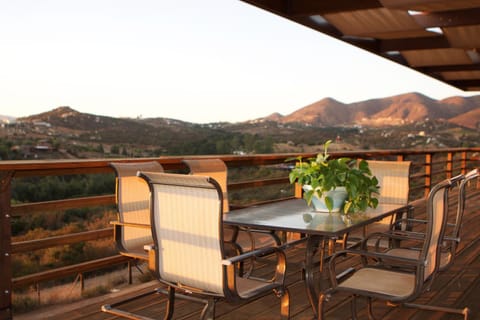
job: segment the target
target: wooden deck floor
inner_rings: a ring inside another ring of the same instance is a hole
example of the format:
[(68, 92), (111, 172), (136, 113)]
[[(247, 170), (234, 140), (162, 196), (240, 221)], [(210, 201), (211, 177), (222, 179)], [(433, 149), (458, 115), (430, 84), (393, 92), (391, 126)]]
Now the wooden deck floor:
[[(468, 198), (462, 233), (462, 239), (455, 262), (449, 269), (438, 276), (431, 289), (415, 302), (458, 308), (468, 307), (471, 311), (470, 319), (480, 319), (480, 189), (472, 189), (468, 194)], [(26, 314), (14, 315), (14, 319), (55, 319), (76, 319), (81, 320), (114, 319), (114, 317), (100, 311), (100, 305), (107, 303), (113, 303), (126, 297), (148, 292), (159, 286), (156, 281), (134, 286), (120, 292), (86, 300), (69, 305), (63, 305), (43, 310), (39, 310)], [(297, 320), (304, 319), (313, 319), (313, 313), (307, 299), (303, 280), (301, 275), (302, 263), (304, 256), (304, 247), (287, 249), (288, 265), (288, 272), (287, 283), (291, 298), (291, 319)], [(232, 319), (279, 319), (279, 301), (272, 293), (262, 298), (247, 304), (237, 304), (233, 305), (222, 302), (217, 304), (216, 318), (221, 320)], [(388, 307), (380, 302), (376, 302), (374, 311), (378, 319), (392, 320), (401, 319), (463, 319), (458, 315), (449, 315), (439, 312), (429, 312), (413, 309)], [(165, 297), (154, 294), (124, 305), (126, 310), (159, 319), (163, 318), (165, 303)], [(327, 319), (350, 319), (350, 310), (348, 297), (337, 295), (328, 303)], [(198, 319), (201, 306), (190, 302), (178, 300), (175, 311), (174, 319)], [(359, 308), (360, 319), (367, 319), (366, 309), (362, 304)], [(257, 269), (261, 271), (263, 266), (269, 263), (268, 258), (257, 262)], [(346, 265), (359, 262), (350, 258), (342, 262)]]

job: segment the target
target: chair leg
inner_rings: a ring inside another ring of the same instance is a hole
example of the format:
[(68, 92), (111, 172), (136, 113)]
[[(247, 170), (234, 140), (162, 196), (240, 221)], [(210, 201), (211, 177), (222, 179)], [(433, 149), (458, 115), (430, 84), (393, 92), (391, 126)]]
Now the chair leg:
[(101, 306), (101, 311), (107, 313), (123, 318), (142, 320), (154, 320), (154, 319), (117, 308), (126, 303), (128, 303), (152, 294), (161, 294), (167, 296), (167, 300), (164, 320), (171, 320), (173, 317), (175, 306), (175, 302), (176, 298), (198, 303), (206, 305), (205, 306), (202, 311), (201, 315), (201, 319), (209, 320), (214, 319), (215, 304), (216, 300), (212, 298), (208, 300), (204, 299), (188, 294), (177, 292), (173, 286), (168, 286), (167, 289), (161, 287), (157, 288), (151, 292), (147, 292), (140, 295), (122, 300), (113, 304), (106, 304)]
[(168, 287), (167, 294), (168, 300), (167, 302), (166, 313), (164, 317), (165, 320), (170, 320), (172, 317), (174, 312), (175, 298), (175, 290), (172, 286)]
[(325, 313), (324, 306), (324, 302), (328, 300), (328, 295), (325, 293), (321, 293), (319, 297), (318, 308), (318, 315), (317, 315), (318, 320), (323, 320), (325, 316), (324, 313)]
[(215, 302), (216, 302), (214, 298), (211, 298), (206, 301), (205, 306), (202, 311), (200, 317), (201, 320), (213, 320), (215, 317)]
[(351, 301), (351, 312), (352, 320), (357, 320), (357, 312), (356, 303), (357, 297), (354, 295), (353, 294)]
[(470, 313), (470, 309), (466, 307), (462, 309), (449, 308), (449, 307), (434, 306), (418, 304), (410, 303), (404, 303), (403, 306), (411, 308), (415, 308), (425, 310), (431, 311), (435, 311), (463, 315), (463, 320), (468, 320), (468, 316)]
[(343, 235), (342, 244), (342, 250), (346, 250), (347, 249), (348, 235), (350, 234), (346, 233)]
[[(243, 270), (244, 276), (248, 278), (253, 272), (255, 267), (256, 258), (254, 257), (253, 256), (250, 260), (250, 265), (247, 271)], [(256, 249), (255, 238), (251, 231), (246, 231), (250, 240), (251, 245), (250, 250), (252, 251)]]
[(336, 240), (334, 239), (329, 239), (328, 242), (328, 255), (331, 256), (332, 256), (334, 252), (335, 253)]
[(144, 293), (130, 298), (128, 298), (112, 304), (105, 304), (101, 306), (101, 311), (119, 317), (131, 319), (140, 319), (144, 320), (153, 319), (120, 309), (118, 307), (124, 304), (140, 299), (153, 294), (157, 294), (161, 292), (158, 288), (152, 291)]
[(284, 290), (274, 290), (275, 295), (280, 298), (281, 315), (281, 319), (289, 319), (290, 317), (290, 297), (288, 289), (287, 290), (286, 286)]
[(327, 240), (321, 240), (320, 249), (320, 262), (319, 260), (320, 265), (319, 270), (321, 274), (323, 271), (324, 265), (325, 253)]
[[(270, 235), (277, 246), (281, 246), (282, 245), (282, 241), (280, 237), (275, 233), (275, 230), (274, 232), (273, 230), (269, 232), (269, 236)], [(285, 237), (286, 239), (286, 236)]]
[[(232, 248), (234, 252), (227, 252), (227, 256), (231, 256), (240, 255), (243, 253), (243, 249), (242, 248), (238, 243), (225, 240), (224, 243), (227, 247), (227, 245), (231, 247)], [(244, 262), (242, 261), (238, 263), (237, 267), (239, 276), (244, 276)]]
[(372, 301), (373, 302), (371, 297), (369, 297), (367, 298), (368, 310), (368, 316), (370, 320), (376, 320), (375, 316), (374, 318), (373, 309), (373, 305)]

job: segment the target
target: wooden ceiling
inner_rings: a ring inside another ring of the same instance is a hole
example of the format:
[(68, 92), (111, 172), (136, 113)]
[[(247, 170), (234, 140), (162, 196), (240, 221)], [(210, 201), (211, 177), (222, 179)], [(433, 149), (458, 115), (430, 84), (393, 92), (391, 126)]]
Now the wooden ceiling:
[(406, 66), (465, 91), (480, 91), (480, 0), (242, 0), (242, 1), (271, 12), (368, 51)]

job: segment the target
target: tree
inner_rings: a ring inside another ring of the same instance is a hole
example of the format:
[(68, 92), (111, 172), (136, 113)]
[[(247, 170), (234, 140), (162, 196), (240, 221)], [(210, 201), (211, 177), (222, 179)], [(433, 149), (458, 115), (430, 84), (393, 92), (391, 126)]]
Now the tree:
[(117, 145), (113, 145), (111, 148), (110, 152), (112, 153), (110, 154), (120, 154), (120, 147)]

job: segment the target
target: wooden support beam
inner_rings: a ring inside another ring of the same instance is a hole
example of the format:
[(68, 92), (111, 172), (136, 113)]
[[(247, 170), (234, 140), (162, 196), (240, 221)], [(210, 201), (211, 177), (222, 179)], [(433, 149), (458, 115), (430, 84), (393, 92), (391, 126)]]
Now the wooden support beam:
[(480, 24), (480, 8), (472, 8), (472, 9), (449, 11), (424, 13), (413, 15), (411, 16), (419, 25), (425, 28), (442, 27), (452, 27), (461, 26), (476, 25)]
[(1, 171), (0, 174), (0, 264), (1, 268), (0, 277), (0, 320), (12, 319), (12, 283), (11, 244), (11, 214), (10, 210), (11, 192), (11, 182), (14, 171)]

